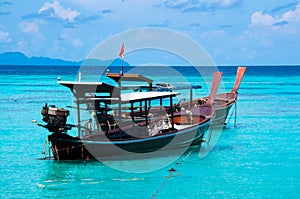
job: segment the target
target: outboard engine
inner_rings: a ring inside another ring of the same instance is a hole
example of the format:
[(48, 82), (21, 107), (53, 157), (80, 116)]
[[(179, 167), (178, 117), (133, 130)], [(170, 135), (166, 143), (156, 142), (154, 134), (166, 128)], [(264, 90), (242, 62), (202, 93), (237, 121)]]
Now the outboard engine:
[(52, 105), (48, 107), (47, 104), (47, 102), (43, 108), (42, 107), (41, 113), (43, 117), (43, 121), (47, 124), (45, 125), (39, 125), (42, 126), (47, 129), (51, 132), (66, 132), (71, 129), (74, 125), (70, 125), (66, 124), (67, 120), (67, 118), (69, 115), (69, 110), (66, 110), (62, 108), (57, 108), (53, 105)]

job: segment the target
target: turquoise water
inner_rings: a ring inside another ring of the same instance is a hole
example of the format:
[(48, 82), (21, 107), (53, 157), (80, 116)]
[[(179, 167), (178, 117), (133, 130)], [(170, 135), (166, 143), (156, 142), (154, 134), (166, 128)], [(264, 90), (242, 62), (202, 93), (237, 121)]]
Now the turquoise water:
[[(31, 123), (32, 118), (41, 121), (40, 108), (47, 102), (63, 108), (71, 103), (72, 97), (69, 91), (56, 83), (58, 74), (65, 80), (73, 80), (77, 72), (76, 67), (65, 68), (55, 67), (14, 67), (0, 66), (0, 114), (0, 163), (1, 198), (120, 198), (150, 198), (158, 191), (156, 198), (300, 198), (300, 67), (248, 67), (244, 80), (239, 91), (237, 126), (235, 129), (232, 119), (227, 125), (213, 150), (205, 157), (200, 159), (197, 152), (188, 155), (184, 162), (180, 159), (161, 169), (146, 173), (129, 173), (116, 170), (96, 161), (68, 161), (36, 160), (42, 156), (43, 144), (48, 134), (47, 131)], [(224, 85), (229, 90), (233, 84), (236, 67), (221, 67), (220, 70), (224, 71)], [(171, 173), (167, 170), (173, 167), (177, 167), (171, 178), (166, 177)], [(127, 163), (120, 161), (112, 164), (121, 165)], [(152, 163), (159, 162), (161, 159), (153, 158)], [(188, 79), (194, 79), (193, 75), (189, 75)], [(175, 162), (182, 162), (178, 166)]]

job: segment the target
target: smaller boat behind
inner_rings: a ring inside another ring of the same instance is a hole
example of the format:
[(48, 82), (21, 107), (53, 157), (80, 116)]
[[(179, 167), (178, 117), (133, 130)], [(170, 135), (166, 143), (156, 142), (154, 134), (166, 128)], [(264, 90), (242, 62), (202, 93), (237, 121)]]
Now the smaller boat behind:
[[(216, 108), (215, 107), (216, 115), (216, 116), (213, 122), (213, 124), (220, 125), (227, 124), (225, 123), (230, 110), (235, 104), (236, 107), (236, 103), (238, 99), (238, 90), (244, 76), (245, 70), (246, 72), (246, 67), (238, 67), (236, 77), (235, 83), (231, 91), (226, 93), (218, 94), (217, 95), (215, 100), (215, 104)], [(236, 109), (235, 112), (236, 114)]]
[[(231, 108), (235, 105), (238, 99), (238, 90), (244, 76), (246, 69), (246, 67), (238, 67), (237, 71), (236, 78), (234, 85), (231, 91), (226, 93), (217, 94), (215, 100), (215, 109), (216, 115), (214, 119), (212, 124), (215, 125), (224, 125)], [(199, 98), (195, 100), (193, 100), (193, 104), (198, 105), (202, 105), (207, 103), (208, 97), (202, 97), (204, 98)], [(185, 106), (188, 106), (187, 102), (186, 104), (185, 102)]]

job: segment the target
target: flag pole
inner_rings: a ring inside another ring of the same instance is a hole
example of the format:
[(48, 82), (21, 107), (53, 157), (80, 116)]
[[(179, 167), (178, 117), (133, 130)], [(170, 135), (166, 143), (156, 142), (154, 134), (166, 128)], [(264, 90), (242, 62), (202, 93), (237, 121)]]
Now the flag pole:
[(119, 93), (120, 91), (119, 95), (120, 93), (119, 102), (119, 122), (121, 123), (122, 114), (121, 111), (121, 93), (122, 89), (121, 84), (123, 76), (124, 64), (124, 54), (123, 56), (124, 50), (124, 43), (123, 43), (120, 50), (119, 55), (121, 57), (122, 61), (122, 66), (119, 83), (120, 90)]
[(122, 58), (122, 71), (121, 75), (123, 78), (124, 73), (123, 69), (124, 61), (124, 55)]
[(123, 43), (120, 50), (119, 55), (121, 57), (122, 61), (122, 68), (120, 76), (123, 77), (124, 71), (123, 73), (124, 67), (124, 54), (123, 56), (124, 50), (124, 43)]

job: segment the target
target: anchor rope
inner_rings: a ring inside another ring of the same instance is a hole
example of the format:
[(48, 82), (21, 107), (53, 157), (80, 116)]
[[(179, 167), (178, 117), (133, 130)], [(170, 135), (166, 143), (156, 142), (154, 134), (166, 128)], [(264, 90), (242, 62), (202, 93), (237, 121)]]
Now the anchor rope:
[[(231, 110), (231, 112), (229, 116), (229, 117), (225, 123), (228, 123), (232, 118), (234, 112), (236, 112), (237, 107), (237, 103), (236, 101), (234, 105), (235, 107), (235, 108)], [(235, 117), (235, 119), (236, 119), (236, 118)]]
[(48, 140), (48, 136), (44, 142), (42, 154), (46, 154), (46, 147)]
[(210, 128), (208, 130), (209, 132), (208, 136), (208, 140), (206, 141), (207, 145), (209, 145), (212, 135), (212, 131), (214, 131)]
[(236, 101), (235, 108), (235, 113), (234, 122), (234, 126), (237, 127), (237, 103)]
[[(51, 158), (50, 153), (50, 146), (49, 142), (50, 143), (48, 139), (48, 136), (45, 141), (44, 141), (42, 154), (45, 156), (42, 158), (36, 158), (39, 160), (44, 160), (52, 158), (53, 156)], [(46, 152), (46, 148), (48, 149)]]
[(188, 155), (184, 155), (186, 156), (178, 162), (175, 163), (175, 166), (168, 170), (169, 171), (169, 175), (164, 177), (166, 178), (165, 179), (159, 187), (153, 194), (151, 198), (151, 199), (155, 199), (158, 195), (160, 191), (164, 188), (168, 180), (172, 178), (170, 177), (173, 177), (173, 175), (177, 170), (175, 169), (184, 162), (198, 147), (195, 147), (193, 150), (189, 151), (190, 152), (186, 154)]

